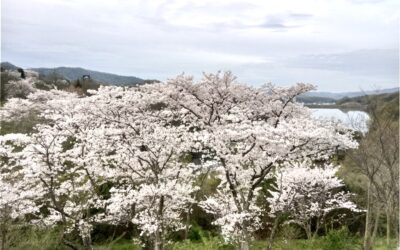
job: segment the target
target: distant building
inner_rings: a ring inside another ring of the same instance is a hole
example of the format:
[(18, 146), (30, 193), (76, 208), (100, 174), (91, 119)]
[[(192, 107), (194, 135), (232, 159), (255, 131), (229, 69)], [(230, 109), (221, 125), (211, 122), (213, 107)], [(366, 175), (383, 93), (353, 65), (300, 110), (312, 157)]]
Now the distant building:
[(152, 84), (159, 83), (162, 81), (155, 79), (147, 79), (142, 83), (147, 84)]
[(91, 79), (90, 75), (83, 75), (82, 78), (82, 80), (90, 80)]
[(21, 78), (23, 79), (27, 78), (26, 77), (24, 70), (22, 68), (18, 68), (17, 71), (21, 74)]

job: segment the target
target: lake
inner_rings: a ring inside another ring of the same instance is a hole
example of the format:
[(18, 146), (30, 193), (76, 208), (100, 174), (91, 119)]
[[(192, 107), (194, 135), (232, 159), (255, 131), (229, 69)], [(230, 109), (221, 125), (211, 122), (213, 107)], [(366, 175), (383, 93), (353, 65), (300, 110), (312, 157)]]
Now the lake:
[(353, 129), (364, 132), (368, 131), (368, 124), (369, 116), (366, 112), (362, 111), (345, 111), (338, 109), (312, 109), (313, 113), (313, 116), (316, 117), (323, 119), (332, 120), (338, 120), (340, 121), (347, 126)]

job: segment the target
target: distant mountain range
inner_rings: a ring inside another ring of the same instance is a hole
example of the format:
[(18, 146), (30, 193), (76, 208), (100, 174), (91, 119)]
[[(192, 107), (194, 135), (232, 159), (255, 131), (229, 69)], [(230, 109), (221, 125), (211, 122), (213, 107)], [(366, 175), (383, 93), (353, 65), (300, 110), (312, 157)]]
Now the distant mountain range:
[(399, 91), (399, 87), (395, 88), (383, 89), (379, 90), (367, 91), (346, 92), (335, 93), (331, 92), (309, 92), (302, 95), (300, 96), (303, 97), (312, 97), (325, 98), (328, 100), (338, 100), (347, 97), (352, 98), (350, 97), (355, 97), (367, 95), (371, 95), (382, 94), (398, 92)]
[(31, 68), (31, 70), (35, 71), (44, 76), (52, 74), (56, 74), (61, 76), (68, 80), (73, 80), (80, 79), (84, 75), (89, 75), (91, 79), (103, 84), (120, 85), (130, 85), (143, 84), (145, 80), (132, 76), (124, 76), (113, 74), (96, 71), (81, 68), (77, 67), (78, 68), (68, 67), (58, 67), (56, 68)]
[[(113, 85), (136, 85), (145, 83), (145, 80), (132, 76), (124, 76), (108, 73), (90, 70), (78, 67), (57, 67), (55, 68), (29, 68), (34, 71), (35, 71), (44, 76), (55, 75), (62, 77), (67, 80), (71, 81), (79, 79), (84, 75), (90, 75), (91, 79), (99, 83)], [(310, 103), (315, 102), (319, 103), (326, 102), (334, 102), (345, 97), (354, 97), (366, 95), (379, 94), (398, 92), (400, 88), (396, 88), (384, 89), (380, 90), (370, 91), (344, 92), (339, 93), (327, 92), (309, 92), (300, 96), (297, 100), (301, 102)], [(7, 70), (17, 70), (19, 67), (7, 62), (0, 62), (1, 67)], [(148, 82), (153, 82), (157, 80), (151, 80)]]
[(18, 68), (18, 67), (8, 62), (1, 62), (0, 65), (2, 69), (9, 70), (17, 70)]
[[(97, 82), (102, 84), (119, 85), (132, 85), (143, 84), (144, 80), (137, 77), (131, 76), (123, 76), (115, 74), (108, 73), (90, 70), (78, 67), (57, 67), (55, 68), (31, 68), (29, 69), (37, 72), (43, 76), (56, 75), (70, 81), (76, 80), (82, 78), (83, 75), (89, 75), (91, 79)], [(1, 65), (4, 69), (12, 70), (16, 70), (18, 67), (8, 62), (2, 62)]]

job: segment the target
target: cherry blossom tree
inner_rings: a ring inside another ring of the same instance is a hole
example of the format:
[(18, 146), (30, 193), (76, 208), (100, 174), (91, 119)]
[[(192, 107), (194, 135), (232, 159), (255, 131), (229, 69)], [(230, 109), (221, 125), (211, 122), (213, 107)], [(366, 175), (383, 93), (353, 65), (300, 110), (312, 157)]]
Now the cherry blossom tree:
[[(79, 232), (85, 245), (90, 249), (90, 231), (94, 221), (90, 209), (96, 207), (107, 206), (105, 215), (95, 215), (97, 221), (119, 222), (123, 219), (138, 225), (143, 235), (151, 238), (154, 242), (154, 249), (162, 249), (168, 230), (182, 228), (181, 214), (189, 204), (194, 202), (190, 194), (196, 189), (193, 185), (195, 166), (185, 160), (185, 155), (190, 152), (191, 142), (188, 127), (179, 125), (175, 120), (175, 113), (164, 108), (159, 93), (154, 87), (147, 87), (126, 89), (122, 88), (104, 87), (97, 92), (92, 90), (92, 97), (80, 98), (72, 94), (54, 95), (57, 91), (47, 92), (39, 91), (29, 97), (25, 106), (16, 106), (21, 100), (11, 100), (2, 111), (5, 118), (15, 118), (12, 114), (18, 111), (30, 112), (35, 107), (48, 122), (43, 125), (37, 125), (33, 134), (29, 136), (21, 152), (13, 155), (23, 171), (25, 185), (35, 189), (38, 197), (51, 213), (41, 220), (50, 226), (60, 222), (66, 226), (66, 234), (74, 230)], [(111, 198), (106, 201), (98, 194), (99, 187), (112, 182)]]
[[(17, 71), (10, 71), (2, 72), (2, 75), (7, 73), (7, 77), (1, 79), (6, 81), (2, 83), (2, 93), (4, 94), (4, 98), (7, 99), (16, 98), (20, 98), (25, 99), (28, 95), (37, 91), (39, 89), (35, 88), (39, 85), (49, 89), (54, 88), (54, 86), (48, 85), (46, 83), (39, 79), (39, 75), (37, 72), (29, 70), (23, 70), (21, 69)], [(22, 71), (25, 77), (21, 77), (21, 73)]]
[[(359, 211), (356, 206), (351, 200), (351, 193), (339, 190), (345, 185), (336, 175), (339, 167), (331, 164), (326, 164), (322, 166), (313, 166), (307, 162), (288, 164), (276, 171), (277, 186), (276, 191), (271, 192), (272, 197), (267, 198), (273, 216), (277, 217), (287, 213), (288, 219), (287, 223), (293, 223), (298, 225), (305, 230), (307, 237), (310, 239), (316, 236), (327, 215), (332, 211), (340, 208), (355, 211)], [(315, 222), (315, 228), (311, 227)]]
[[(13, 80), (4, 85), (5, 87), (4, 91), (7, 93), (7, 97), (10, 98), (25, 98), (31, 93), (35, 92), (36, 90), (34, 86), (35, 82), (38, 81), (37, 77), (36, 75), (32, 76), (30, 73), (29, 77), (25, 78), (25, 79), (18, 77), (15, 78), (18, 80)], [(15, 76), (16, 72), (11, 72), (9, 73)]]
[(305, 158), (314, 159), (327, 159), (338, 150), (356, 146), (351, 137), (350, 131), (333, 123), (324, 122), (312, 118), (308, 109), (295, 102), (295, 97), (314, 88), (310, 85), (301, 84), (288, 88), (280, 88), (269, 85), (258, 88), (253, 88), (237, 83), (234, 76), (228, 71), (223, 74), (205, 74), (203, 79), (197, 83), (192, 82), (194, 78), (182, 75), (169, 81), (171, 88), (169, 94), (172, 104), (187, 111), (191, 125), (199, 131), (197, 139), (202, 145), (205, 152), (220, 164), (215, 170), (220, 173), (219, 177), (221, 181), (217, 195), (203, 202), (203, 206), (208, 212), (217, 215), (216, 225), (220, 225), (225, 238), (229, 241), (233, 235), (240, 244), (242, 249), (249, 249), (248, 243), (252, 233), (258, 226), (257, 219), (260, 209), (256, 207), (255, 200), (262, 184), (273, 168), (286, 162), (291, 162)]
[[(2, 120), (16, 120), (21, 119), (33, 113), (43, 113), (47, 110), (51, 110), (56, 108), (57, 101), (66, 100), (70, 103), (74, 101), (77, 96), (75, 94), (63, 91), (53, 89), (48, 91), (40, 90), (36, 90), (32, 93), (28, 94), (26, 98), (10, 98), (3, 106), (0, 110), (0, 115)], [(47, 102), (53, 100), (55, 101), (51, 104)]]
[[(18, 145), (23, 149), (20, 151), (13, 149), (8, 153), (11, 159), (15, 160), (15, 166), (8, 164), (9, 167), (17, 167), (20, 180), (13, 185), (19, 187), (18, 192), (26, 195), (26, 192), (32, 192), (34, 200), (30, 205), (38, 211), (40, 207), (47, 210), (43, 213), (35, 214), (36, 219), (32, 223), (47, 227), (59, 224), (64, 226), (66, 235), (74, 230), (79, 233), (82, 239), (86, 249), (90, 249), (90, 238), (91, 216), (89, 212), (96, 200), (96, 195), (95, 190), (87, 177), (84, 167), (76, 164), (76, 159), (82, 156), (64, 149), (64, 144), (68, 139), (68, 134), (45, 124), (37, 127), (38, 132), (27, 138), (24, 144)], [(78, 249), (64, 237), (64, 243), (72, 248)]]
[(141, 231), (141, 236), (151, 240), (155, 249), (163, 249), (164, 242), (171, 230), (178, 230), (183, 227), (181, 215), (190, 204), (194, 202), (191, 195), (196, 189), (193, 185), (197, 168), (194, 164), (184, 160), (185, 156), (190, 153), (192, 145), (191, 133), (188, 127), (180, 125), (181, 120), (176, 120), (175, 110), (168, 109), (163, 101), (164, 97), (159, 90), (164, 88), (163, 84), (133, 88), (121, 88), (103, 87), (96, 91), (91, 91), (92, 96), (80, 100), (73, 113), (79, 113), (85, 119), (76, 124), (89, 122), (93, 128), (74, 134), (77, 141), (85, 142), (85, 148), (90, 151), (85, 159), (86, 165), (91, 167), (87, 170), (101, 180), (106, 180), (112, 183), (111, 196), (106, 202), (106, 211), (104, 215), (97, 216), (98, 220), (114, 223), (132, 223), (137, 225)]
[[(66, 234), (77, 231), (81, 237), (86, 249), (91, 249), (90, 233), (92, 221), (90, 211), (98, 199), (96, 190), (84, 164), (86, 153), (80, 142), (70, 143), (77, 129), (68, 112), (78, 101), (75, 95), (46, 91), (38, 91), (29, 96), (28, 102), (31, 102), (32, 106), (25, 109), (38, 108), (42, 116), (46, 119), (46, 123), (36, 125), (32, 134), (28, 135), (8, 134), (1, 140), (18, 147), (6, 146), (7, 160), (2, 169), (13, 168), (18, 170), (20, 190), (17, 192), (23, 192), (26, 188), (35, 194), (33, 206), (37, 208), (42, 208), (40, 214), (35, 214), (36, 219), (31, 222), (40, 226), (53, 226), (61, 224), (65, 230), (63, 239), (64, 243), (72, 248), (78, 249), (73, 243), (67, 240)], [(19, 102), (9, 102), (2, 111), (9, 115), (16, 111), (12, 105)], [(59, 99), (54, 97), (68, 97), (63, 99)], [(7, 116), (11, 119), (19, 117)], [(25, 138), (21, 142), (20, 138)]]
[[(35, 204), (34, 201), (37, 195), (20, 181), (23, 177), (10, 154), (15, 148), (22, 144), (27, 140), (26, 136), (22, 135), (9, 134), (0, 138), (0, 198), (0, 217), (1, 249), (7, 249), (9, 241), (9, 233), (12, 229), (12, 226), (16, 224), (16, 221), (24, 222), (26, 215), (38, 212), (38, 208)], [(13, 146), (8, 142), (13, 141)]]

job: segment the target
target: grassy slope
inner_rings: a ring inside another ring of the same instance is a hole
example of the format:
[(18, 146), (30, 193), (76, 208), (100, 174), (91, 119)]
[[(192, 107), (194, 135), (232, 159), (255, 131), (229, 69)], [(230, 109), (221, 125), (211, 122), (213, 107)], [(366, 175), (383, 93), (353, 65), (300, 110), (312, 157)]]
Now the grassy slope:
[[(278, 250), (310, 250), (308, 249), (316, 250), (333, 249), (328, 246), (323, 242), (323, 238), (319, 238), (312, 241), (306, 240), (278, 240), (274, 245), (273, 249)], [(174, 244), (173, 246), (167, 247), (167, 249), (176, 250), (212, 250), (216, 249), (227, 250), (234, 250), (234, 247), (227, 245), (223, 245), (219, 239), (215, 238), (201, 243), (185, 242), (179, 242)], [(122, 241), (111, 245), (107, 245), (95, 246), (93, 250), (132, 250), (141, 249), (140, 247), (133, 245), (131, 241)], [(392, 246), (388, 249), (385, 244), (385, 238), (378, 238), (375, 243), (374, 250), (387, 250), (396, 249), (396, 242), (393, 238), (392, 242)], [(266, 241), (256, 241), (252, 243), (250, 249), (255, 250), (264, 250), (266, 245)], [(361, 249), (361, 239), (357, 238), (352, 245), (340, 250)]]

